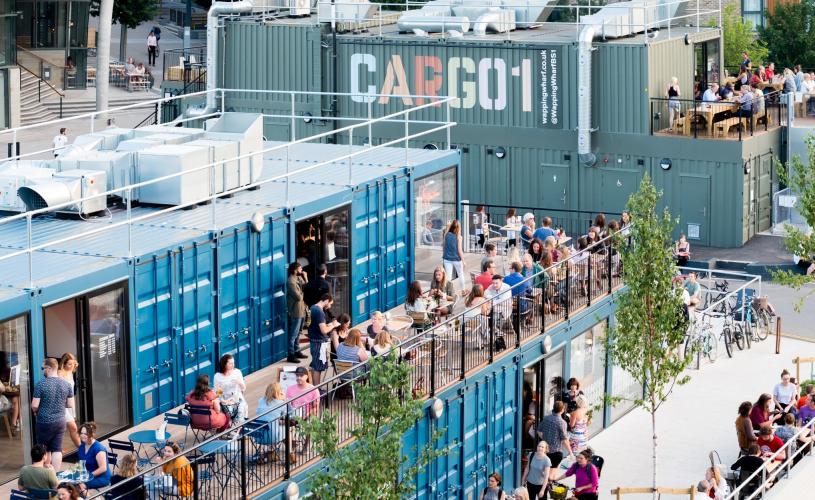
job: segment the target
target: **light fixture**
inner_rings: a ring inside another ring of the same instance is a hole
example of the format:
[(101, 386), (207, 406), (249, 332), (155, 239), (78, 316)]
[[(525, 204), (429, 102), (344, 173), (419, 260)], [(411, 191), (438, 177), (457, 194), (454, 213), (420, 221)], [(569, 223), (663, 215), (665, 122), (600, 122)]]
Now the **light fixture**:
[(663, 158), (660, 162), (660, 166), (663, 171), (667, 171), (671, 169), (672, 165), (671, 159), (667, 158)]
[(287, 500), (298, 500), (300, 494), (299, 487), (297, 483), (292, 480), (287, 486), (285, 490), (285, 495)]
[(430, 406), (431, 415), (434, 419), (438, 420), (443, 415), (444, 411), (444, 402), (438, 398), (434, 398)]
[(747, 175), (750, 173), (751, 166), (750, 165), (750, 161), (748, 158), (748, 160), (744, 162), (743, 167), (744, 174)]
[(544, 354), (546, 354), (550, 352), (552, 347), (552, 340), (551, 335), (547, 334), (544, 338), (542, 344), (541, 343), (543, 355)]
[(506, 150), (504, 147), (498, 146), (494, 151), (494, 155), (499, 159), (503, 159), (506, 155)]
[(429, 143), (425, 145), (424, 145), (423, 149), (428, 150), (437, 150), (438, 148), (435, 144)]
[(305, 112), (303, 115), (303, 119), (304, 123), (308, 124), (312, 122), (312, 117), (313, 115), (309, 112)]
[(250, 221), (253, 231), (257, 233), (261, 232), (265, 224), (265, 219), (263, 215), (259, 212), (255, 212), (251, 217)]

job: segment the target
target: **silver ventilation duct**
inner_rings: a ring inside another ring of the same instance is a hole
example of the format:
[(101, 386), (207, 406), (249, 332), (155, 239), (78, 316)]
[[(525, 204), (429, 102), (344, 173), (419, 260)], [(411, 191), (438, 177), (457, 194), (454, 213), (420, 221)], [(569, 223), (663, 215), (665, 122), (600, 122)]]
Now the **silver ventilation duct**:
[[(91, 197), (106, 190), (106, 173), (101, 171), (81, 170), (73, 170), (66, 172), (55, 173), (51, 182), (20, 187), (17, 193), (29, 211), (60, 205), (85, 198)], [(81, 215), (91, 214), (105, 210), (107, 206), (106, 196), (100, 196), (80, 202), (57, 210), (62, 213), (77, 213)]]
[(488, 30), (494, 32), (504, 32), (513, 30), (517, 27), (530, 28), (536, 23), (542, 22), (549, 16), (551, 9), (548, 5), (556, 0), (529, 0), (522, 3), (518, 0), (430, 0), (420, 9), (407, 11), (398, 20), (399, 32), (411, 32), (414, 28), (429, 32), (442, 32), (452, 29), (466, 33), (467, 29), (461, 30), (464, 26), (463, 20), (467, 20), (467, 25), (472, 24), (475, 34), (484, 35)]
[(247, 13), (251, 13), (253, 6), (253, 0), (242, 0), (234, 2), (214, 2), (208, 12), (207, 21), (207, 57), (206, 100), (206, 104), (202, 107), (189, 108), (184, 115), (189, 118), (195, 118), (213, 113), (218, 109), (216, 98), (218, 59), (218, 16), (225, 15)]

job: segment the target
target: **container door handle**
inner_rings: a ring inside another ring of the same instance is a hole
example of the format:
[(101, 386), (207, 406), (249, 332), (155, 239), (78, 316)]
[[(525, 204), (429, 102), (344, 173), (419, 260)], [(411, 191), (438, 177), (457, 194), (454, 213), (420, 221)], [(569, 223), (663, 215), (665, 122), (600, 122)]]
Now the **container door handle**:
[(190, 358), (194, 358), (195, 356), (195, 351), (193, 350), (189, 350), (185, 352), (185, 355)]
[(158, 370), (159, 366), (158, 365), (154, 365), (147, 368), (146, 371), (152, 374), (155, 374)]
[(199, 351), (202, 352), (206, 352), (207, 350), (207, 346), (203, 344), (199, 347)]
[(244, 335), (248, 335), (250, 331), (250, 327), (244, 327), (241, 331)]

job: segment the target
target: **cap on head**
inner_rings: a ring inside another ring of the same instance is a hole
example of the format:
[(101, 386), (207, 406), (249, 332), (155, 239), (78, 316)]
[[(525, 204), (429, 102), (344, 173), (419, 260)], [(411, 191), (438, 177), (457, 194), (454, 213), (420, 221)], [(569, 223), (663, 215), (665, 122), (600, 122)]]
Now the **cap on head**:
[(298, 366), (295, 371), (295, 374), (298, 375), (306, 375), (309, 373), (308, 372), (307, 368), (302, 366)]

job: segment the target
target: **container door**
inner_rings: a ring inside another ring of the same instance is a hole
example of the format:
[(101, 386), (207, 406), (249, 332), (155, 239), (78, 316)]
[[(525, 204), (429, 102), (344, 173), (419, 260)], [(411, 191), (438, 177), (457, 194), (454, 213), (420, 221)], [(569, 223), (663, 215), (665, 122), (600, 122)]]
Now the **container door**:
[(464, 400), (464, 455), (463, 459), (464, 483), (463, 498), (470, 500), (478, 499), (480, 492), (485, 488), (488, 474), (488, 435), (487, 414), (488, 381), (481, 381), (465, 389)]
[(257, 334), (254, 343), (257, 351), (256, 358), (259, 367), (265, 367), (285, 357), (287, 353), (286, 340), (286, 272), (288, 260), (287, 250), (288, 226), (288, 219), (269, 219), (257, 239), (256, 268), (257, 297), (258, 311), (255, 330)]
[(177, 325), (177, 339), (179, 346), (178, 369), (180, 382), (178, 386), (178, 401), (183, 400), (185, 395), (194, 388), (197, 375), (203, 373), (214, 374), (215, 350), (213, 345), (214, 329), (213, 296), (213, 253), (210, 243), (194, 245), (177, 254), (177, 292), (178, 296)]
[(218, 262), (219, 276), (218, 299), (220, 315), (220, 327), (218, 333), (218, 359), (225, 354), (232, 354), (235, 358), (235, 364), (245, 375), (255, 370), (251, 353), (251, 344), (252, 296), (250, 266), (251, 258), (250, 254), (251, 234), (247, 229), (233, 229), (222, 232), (218, 243)]
[(706, 176), (682, 175), (681, 180), (680, 203), (680, 213), (686, 214), (680, 230), (686, 234), (688, 240), (695, 244), (709, 245), (710, 195), (710, 178)]
[(380, 197), (380, 190), (378, 185), (368, 185), (355, 192), (352, 210), (353, 231), (351, 241), (353, 261), (352, 266), (352, 300), (351, 315), (353, 325), (367, 320), (371, 312), (381, 309), (380, 295), (381, 257), (379, 247), (380, 223), (379, 215)]
[(516, 477), (516, 456), (517, 448), (516, 441), (518, 422), (518, 372), (517, 365), (512, 364), (494, 375), (492, 397), (492, 410), (490, 414), (492, 429), (492, 459), (491, 470), (499, 472), (504, 479), (505, 488), (509, 489)]
[(382, 236), (379, 253), (382, 257), (383, 264), (382, 297), (382, 309), (387, 310), (397, 307), (404, 302), (406, 296), (410, 256), (408, 250), (410, 234), (410, 225), (407, 202), (408, 198), (408, 185), (407, 178), (390, 179), (382, 185), (383, 199), (381, 214), (382, 226), (381, 232)]
[(761, 157), (758, 167), (758, 184), (757, 188), (758, 220), (758, 232), (766, 231), (770, 229), (772, 221), (772, 179), (773, 155), (767, 154)]
[[(569, 178), (570, 168), (568, 164), (541, 164), (541, 177), (538, 179), (540, 191), (540, 198), (537, 203), (530, 206), (541, 206), (557, 210), (568, 210), (569, 206), (568, 191), (569, 193), (570, 182)], [(521, 182), (520, 178), (515, 181)]]
[(176, 372), (166, 365), (175, 357), (173, 333), (174, 321), (173, 317), (172, 296), (175, 271), (173, 252), (168, 252), (163, 255), (157, 255), (139, 262), (135, 269), (136, 338), (138, 355), (134, 363), (137, 378), (136, 401), (136, 421), (143, 421), (174, 408), (176, 392), (175, 385)]
[(506, 205), (510, 198), (510, 182), (511, 162), (513, 161), (512, 154), (506, 151), (500, 159), (496, 148), (485, 147), (484, 164), (485, 177), (484, 194), (485, 204), (498, 205)]
[(438, 428), (443, 431), (436, 448), (446, 450), (446, 455), (438, 458), (433, 464), (433, 472), (435, 487), (436, 499), (458, 498), (461, 491), (463, 478), (461, 473), (463, 452), (462, 427), (462, 397), (458, 397), (446, 401), (444, 413), (438, 423)]
[[(404, 435), (402, 441), (402, 454), (408, 458), (402, 467), (405, 468), (415, 465), (418, 453), (429, 441), (432, 431), (431, 418), (426, 410), (423, 416), (417, 420), (415, 425), (410, 428)], [(429, 467), (422, 467), (418, 471), (412, 485), (414, 492), (413, 498), (418, 499), (428, 499), (433, 498), (431, 490)]]
[(602, 200), (598, 199), (593, 201), (594, 206), (589, 205), (589, 210), (597, 212), (600, 206), (606, 208), (604, 212), (620, 213), (624, 210), (630, 196), (634, 192), (639, 188), (640, 179), (642, 175), (640, 171), (632, 169), (616, 169), (601, 169), (602, 187), (601, 191), (602, 195)]

